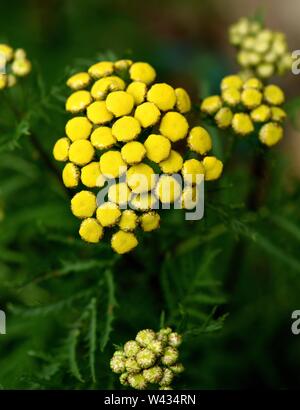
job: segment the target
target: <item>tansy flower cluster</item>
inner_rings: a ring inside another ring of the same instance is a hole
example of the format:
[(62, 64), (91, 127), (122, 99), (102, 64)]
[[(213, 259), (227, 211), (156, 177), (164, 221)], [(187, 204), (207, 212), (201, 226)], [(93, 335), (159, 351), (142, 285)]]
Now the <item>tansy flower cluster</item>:
[(18, 78), (25, 77), (30, 73), (31, 69), (31, 62), (27, 59), (26, 52), (22, 49), (18, 49), (14, 50), (13, 48), (6, 44), (0, 44), (0, 90), (7, 88), (12, 87), (16, 84)]
[(149, 388), (159, 387), (160, 390), (172, 390), (171, 385), (175, 376), (183, 372), (185, 367), (179, 362), (179, 353), (178, 348), (182, 341), (181, 336), (170, 328), (165, 328), (156, 333), (150, 329), (141, 330), (137, 334), (135, 340), (131, 340), (125, 343), (122, 349), (118, 349), (114, 354), (110, 362), (110, 367), (114, 373), (120, 374), (120, 383), (125, 386), (129, 386), (135, 389), (143, 390)]
[(278, 143), (283, 136), (283, 129), (281, 125), (287, 115), (281, 107), (285, 98), (283, 91), (276, 85), (265, 85), (257, 78), (253, 77), (243, 81), (239, 75), (231, 75), (224, 78), (221, 83), (221, 95), (216, 95), (210, 96), (204, 99), (201, 104), (201, 111), (207, 115), (212, 117), (219, 128), (226, 128), (231, 127), (234, 132), (242, 137), (252, 133), (258, 127), (258, 135), (261, 142), (269, 147)]
[[(213, 156), (205, 156), (212, 148), (211, 138), (207, 131), (199, 126), (190, 128), (186, 115), (191, 109), (190, 97), (183, 88), (174, 88), (165, 83), (154, 83), (156, 72), (152, 66), (144, 62), (133, 62), (129, 60), (120, 60), (115, 62), (101, 61), (91, 66), (87, 72), (76, 73), (68, 79), (67, 84), (73, 91), (66, 101), (66, 110), (74, 116), (66, 122), (65, 135), (56, 142), (53, 153), (57, 160), (67, 162), (62, 172), (63, 182), (67, 188), (78, 188), (81, 184), (85, 187), (74, 195), (71, 202), (71, 208), (74, 215), (82, 220), (79, 232), (83, 240), (93, 243), (100, 242), (106, 227), (115, 229), (111, 239), (111, 246), (117, 253), (122, 254), (131, 251), (139, 242), (134, 232), (139, 225), (146, 232), (158, 229), (160, 222), (160, 215), (153, 210), (158, 208), (156, 203), (169, 204), (179, 200), (188, 209), (197, 192), (195, 186), (198, 174), (204, 175), (206, 180), (218, 179), (222, 171), (222, 162)], [(188, 186), (183, 189), (177, 180), (172, 175), (180, 172)], [(103, 203), (96, 200), (96, 193), (100, 194), (106, 188), (107, 194)]]
[(288, 49), (287, 41), (284, 33), (272, 31), (263, 27), (263, 25), (257, 21), (246, 18), (241, 18), (238, 22), (232, 25), (229, 30), (229, 42), (237, 48), (237, 61), (241, 67), (243, 67), (249, 75), (256, 76), (260, 78), (268, 78), (275, 74), (284, 74), (287, 70), (291, 69), (292, 61), (292, 56)]

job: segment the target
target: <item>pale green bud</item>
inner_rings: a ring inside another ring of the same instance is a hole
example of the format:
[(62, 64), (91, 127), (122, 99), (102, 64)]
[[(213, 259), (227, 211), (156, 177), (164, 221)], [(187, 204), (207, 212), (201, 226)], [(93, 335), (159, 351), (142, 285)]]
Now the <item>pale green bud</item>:
[(177, 363), (171, 366), (170, 367), (170, 368), (173, 372), (175, 374), (179, 374), (183, 372), (184, 371), (184, 367), (181, 363)]
[(126, 370), (129, 371), (127, 372), (132, 374), (136, 373), (139, 373), (141, 369), (135, 358), (131, 357), (131, 358), (126, 359), (125, 364)]
[(121, 373), (125, 371), (125, 360), (123, 356), (119, 354), (114, 354), (114, 355), (110, 361), (110, 366), (113, 372), (119, 374), (117, 373)]
[(121, 384), (121, 385), (126, 386), (130, 385), (129, 384), (128, 381), (128, 374), (129, 376), (128, 372), (125, 372), (121, 374), (119, 379)]
[(136, 360), (139, 366), (144, 369), (148, 368), (154, 365), (156, 358), (155, 354), (149, 349), (147, 348), (143, 348), (145, 349), (141, 349), (136, 356)]
[(135, 341), (133, 340), (129, 340), (131, 341), (126, 342), (124, 346), (124, 351), (125, 355), (129, 358), (129, 357), (133, 357), (139, 352), (140, 348), (139, 344)]
[[(151, 342), (150, 342), (148, 346), (148, 347), (152, 352), (158, 356), (159, 356), (163, 353), (163, 349), (166, 343), (165, 344), (161, 341), (159, 340), (155, 340)], [(167, 340), (167, 335), (165, 338), (165, 343)]]
[(177, 349), (173, 347), (169, 346), (165, 348), (164, 353), (161, 359), (162, 363), (165, 365), (170, 366), (176, 363), (177, 359), (178, 361), (179, 354)]
[(170, 346), (175, 347), (179, 347), (182, 342), (182, 336), (175, 332), (173, 332), (169, 334), (168, 338), (168, 342)]
[(154, 366), (152, 367), (144, 370), (143, 373), (145, 380), (152, 384), (157, 383), (159, 383), (163, 375), (163, 370), (158, 366)]
[(128, 381), (131, 387), (135, 389), (142, 390), (146, 389), (147, 387), (147, 383), (144, 377), (141, 373), (137, 373), (139, 374), (130, 374), (128, 377)]
[(143, 347), (147, 347), (149, 343), (156, 339), (156, 335), (154, 331), (150, 329), (146, 329), (144, 330), (139, 331), (136, 337), (136, 341)]
[(163, 374), (163, 376), (161, 380), (160, 381), (160, 386), (170, 386), (172, 382), (174, 377), (174, 373), (169, 369), (164, 369)]

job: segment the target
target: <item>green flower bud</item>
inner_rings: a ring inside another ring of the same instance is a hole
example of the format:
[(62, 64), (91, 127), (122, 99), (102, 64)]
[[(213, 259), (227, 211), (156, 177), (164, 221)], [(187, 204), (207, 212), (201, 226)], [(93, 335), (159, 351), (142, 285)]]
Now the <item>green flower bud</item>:
[(132, 374), (139, 373), (141, 369), (135, 358), (127, 358), (125, 362), (125, 366), (127, 371)]
[[(163, 353), (163, 349), (166, 343), (161, 342), (163, 341), (157, 340), (153, 340), (155, 341), (150, 342), (148, 346), (148, 350), (149, 349), (158, 356), (159, 356)], [(166, 337), (165, 339), (167, 339)]]
[(123, 356), (119, 354), (114, 354), (114, 355), (110, 361), (110, 366), (113, 372), (119, 374), (117, 373), (121, 373), (125, 371), (125, 361)]
[(170, 370), (172, 370), (174, 374), (179, 374), (183, 372), (184, 371), (184, 367), (181, 363), (177, 363), (175, 364), (171, 366), (170, 365)]
[(150, 329), (146, 329), (144, 330), (139, 331), (136, 337), (136, 341), (143, 347), (147, 347), (149, 343), (156, 339), (156, 335), (154, 331)]
[(162, 363), (165, 365), (170, 366), (176, 363), (177, 359), (178, 361), (179, 354), (178, 350), (176, 348), (169, 346), (165, 348), (164, 353), (161, 359)]
[(124, 351), (125, 355), (129, 358), (130, 357), (134, 357), (139, 352), (140, 348), (139, 344), (135, 341), (133, 340), (129, 340), (131, 341), (126, 342), (124, 346)]
[(170, 386), (170, 385), (172, 382), (174, 377), (174, 373), (169, 369), (164, 369), (163, 374), (163, 376), (160, 381), (160, 386)]
[(168, 342), (170, 346), (175, 347), (179, 347), (182, 342), (182, 336), (175, 332), (173, 332), (169, 334), (168, 338)]
[(146, 381), (152, 384), (157, 383), (159, 383), (163, 375), (163, 372), (160, 366), (154, 366), (152, 367), (143, 371), (143, 375)]
[(141, 390), (145, 390), (147, 387), (147, 383), (144, 377), (141, 373), (137, 373), (139, 374), (130, 374), (128, 377), (128, 381), (131, 387), (135, 389)]
[(154, 365), (156, 358), (155, 354), (149, 349), (147, 348), (143, 348), (145, 349), (140, 350), (136, 356), (136, 360), (139, 366), (144, 369), (148, 368)]
[(129, 376), (128, 372), (125, 372), (121, 374), (119, 379), (121, 384), (121, 385), (126, 386), (130, 385), (129, 384), (128, 381), (128, 374)]

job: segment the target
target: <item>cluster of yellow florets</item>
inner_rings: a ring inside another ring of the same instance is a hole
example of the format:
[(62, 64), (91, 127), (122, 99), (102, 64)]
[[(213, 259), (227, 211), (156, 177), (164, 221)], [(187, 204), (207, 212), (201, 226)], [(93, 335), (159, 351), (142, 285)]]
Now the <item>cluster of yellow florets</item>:
[(31, 64), (26, 55), (25, 51), (22, 49), (18, 49), (14, 50), (13, 48), (6, 44), (0, 44), (0, 90), (7, 88), (12, 87), (16, 84), (18, 77), (25, 77), (30, 73), (31, 69)]
[(237, 61), (250, 75), (254, 75), (261, 78), (268, 78), (275, 74), (284, 74), (287, 70), (291, 69), (292, 61), (292, 56), (288, 49), (287, 41), (284, 33), (272, 31), (263, 27), (263, 25), (257, 21), (246, 18), (241, 18), (238, 22), (232, 25), (229, 30), (229, 39), (231, 44), (237, 47), (238, 51), (237, 57)]
[(158, 386), (160, 390), (172, 390), (171, 385), (175, 376), (183, 372), (185, 367), (179, 362), (179, 353), (178, 348), (182, 341), (181, 336), (169, 328), (165, 328), (156, 333), (152, 329), (147, 329), (139, 331), (135, 339), (126, 342), (122, 349), (118, 349), (114, 354), (110, 362), (110, 367), (114, 373), (120, 374), (120, 383), (125, 386), (129, 386), (135, 389), (144, 390), (149, 387), (152, 388)]
[[(74, 115), (66, 124), (65, 130), (66, 136), (57, 141), (54, 148), (54, 156), (58, 161), (67, 161), (62, 174), (64, 184), (69, 188), (75, 188), (82, 184), (85, 188), (76, 194), (71, 201), (72, 212), (77, 217), (83, 219), (79, 232), (83, 240), (94, 243), (99, 242), (103, 235), (104, 228), (110, 227), (117, 228), (111, 239), (112, 249), (121, 254), (131, 251), (139, 243), (133, 231), (139, 226), (147, 232), (157, 229), (160, 223), (160, 216), (156, 211), (158, 200), (163, 204), (180, 200), (188, 208), (196, 192), (195, 186), (197, 174), (203, 174), (206, 180), (218, 179), (222, 171), (222, 163), (213, 156), (205, 156), (212, 147), (211, 137), (200, 125), (191, 129), (185, 115), (191, 108), (190, 98), (183, 88), (174, 88), (165, 83), (154, 83), (156, 72), (152, 66), (143, 62), (134, 63), (128, 60), (120, 60), (115, 62), (103, 61), (91, 66), (87, 72), (77, 73), (68, 79), (67, 84), (73, 91), (66, 101), (66, 110)], [(97, 205), (95, 191), (106, 188), (110, 181), (106, 202)], [(189, 185), (188, 189), (183, 189), (177, 180), (171, 174), (180, 173)], [(185, 154), (189, 152), (199, 157), (185, 160), (179, 150)], [(124, 209), (129, 203), (131, 209)]]
[(258, 79), (254, 77), (247, 80), (243, 80), (237, 75), (231, 75), (224, 78), (221, 83), (221, 95), (216, 95), (210, 96), (204, 99), (201, 104), (201, 111), (207, 115), (212, 116), (216, 124), (220, 128), (226, 128), (231, 127), (236, 134), (243, 136), (251, 134), (257, 126), (259, 130), (258, 135), (261, 142), (269, 147), (278, 143), (283, 136), (283, 129), (281, 125), (287, 115), (281, 107), (285, 98), (283, 91), (276, 85), (265, 85)]

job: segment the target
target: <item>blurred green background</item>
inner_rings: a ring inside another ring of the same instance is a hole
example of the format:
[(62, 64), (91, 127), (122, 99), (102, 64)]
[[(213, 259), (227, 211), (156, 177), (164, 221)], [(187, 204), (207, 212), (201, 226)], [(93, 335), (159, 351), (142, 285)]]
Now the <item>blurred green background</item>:
[[(298, 388), (300, 380), (300, 337), (291, 334), (291, 312), (300, 308), (300, 268), (299, 249), (300, 234), (299, 133), (288, 123), (285, 141), (271, 152), (265, 152), (253, 141), (238, 144), (220, 182), (209, 187), (206, 215), (203, 221), (188, 225), (179, 215), (170, 212), (160, 231), (141, 239), (141, 245), (133, 254), (120, 259), (115, 257), (107, 246), (89, 247), (77, 238), (78, 226), (69, 209), (67, 196), (29, 139), (17, 127), (33, 130), (50, 158), (54, 141), (62, 134), (64, 125), (63, 98), (67, 91), (61, 86), (67, 72), (90, 63), (98, 55), (107, 53), (149, 62), (156, 68), (160, 79), (186, 88), (194, 99), (216, 92), (221, 77), (236, 70), (233, 51), (227, 41), (228, 26), (241, 16), (260, 13), (271, 28), (286, 32), (291, 49), (298, 48), (300, 9), (297, 1), (273, 1), (170, 0), (160, 1), (32, 0), (2, 2), (0, 20), (0, 41), (7, 41), (14, 47), (24, 47), (35, 66), (31, 76), (32, 90), (25, 111), (29, 113), (25, 123), (14, 122), (11, 139), (16, 138), (15, 145), (8, 139), (0, 147), (0, 308), (7, 312), (7, 336), (0, 336), (0, 384), (4, 388), (119, 388), (117, 378), (111, 375), (108, 365), (114, 344), (124, 343), (140, 329), (147, 327), (158, 328), (161, 314), (165, 321), (186, 333), (182, 353), (186, 371), (178, 383), (177, 388)], [(288, 74), (280, 83), (290, 99), (299, 93), (299, 77)], [(214, 134), (217, 154), (222, 156), (222, 139)], [(96, 367), (96, 379), (87, 375), (92, 367)], [(97, 314), (97, 330), (93, 326), (93, 311)], [(3, 107), (1, 115), (10, 116)]]

